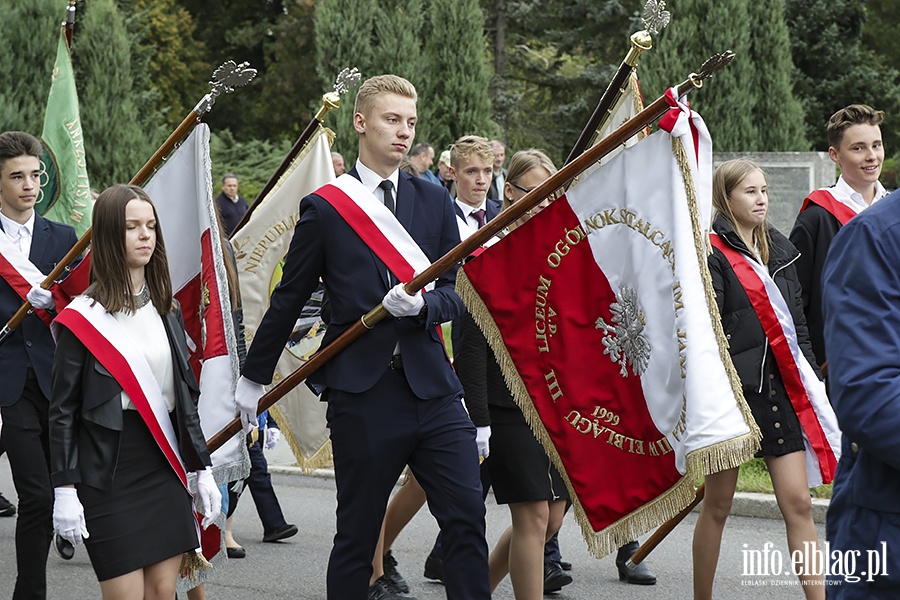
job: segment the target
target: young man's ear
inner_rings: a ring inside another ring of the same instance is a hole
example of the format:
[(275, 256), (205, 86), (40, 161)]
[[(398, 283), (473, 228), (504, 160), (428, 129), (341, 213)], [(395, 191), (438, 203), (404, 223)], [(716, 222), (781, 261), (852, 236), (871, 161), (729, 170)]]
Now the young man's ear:
[(358, 134), (365, 134), (365, 125), (366, 123), (365, 116), (358, 112), (354, 114), (353, 120), (354, 128)]
[(834, 163), (839, 164), (840, 164), (838, 150), (836, 149), (832, 146), (830, 146), (828, 150), (828, 153), (830, 158)]
[(449, 166), (449, 175), (451, 180), (453, 181), (457, 181), (456, 173), (454, 168), (453, 166)]

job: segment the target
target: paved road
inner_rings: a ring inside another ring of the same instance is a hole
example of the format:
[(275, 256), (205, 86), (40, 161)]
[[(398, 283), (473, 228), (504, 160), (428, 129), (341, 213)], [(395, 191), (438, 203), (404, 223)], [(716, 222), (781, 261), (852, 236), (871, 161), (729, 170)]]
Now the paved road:
[[(209, 600), (242, 600), (255, 597), (270, 600), (320, 599), (325, 597), (325, 568), (333, 534), (335, 501), (333, 481), (325, 478), (277, 474), (274, 478), (277, 491), (288, 520), (299, 525), (300, 535), (276, 544), (261, 543), (262, 531), (250, 496), (244, 497), (236, 513), (235, 537), (247, 550), (247, 559), (230, 561), (207, 588)], [(648, 563), (659, 577), (658, 585), (645, 587), (621, 583), (617, 580), (613, 558), (594, 559), (590, 556), (573, 519), (568, 517), (561, 532), (563, 555), (574, 564), (574, 582), (560, 593), (548, 596), (559, 600), (689, 598), (691, 594), (690, 539), (696, 516), (691, 514), (649, 558)], [(742, 517), (732, 517), (727, 525), (717, 581), (717, 596), (736, 600), (754, 598), (773, 600), (803, 597), (799, 588), (790, 577), (742, 577), (744, 544), (750, 549), (762, 549), (765, 542), (772, 542), (776, 549), (786, 554), (783, 523), (779, 520)], [(405, 574), (418, 600), (437, 600), (445, 597), (443, 587), (422, 578), (424, 556), (438, 530), (429, 513), (423, 511), (408, 526), (394, 547), (401, 573)], [(99, 598), (99, 589), (83, 549), (79, 549), (74, 559), (65, 563), (51, 552), (48, 569), (49, 600)], [(0, 597), (9, 597), (14, 580), (14, 518), (0, 518)], [(491, 545), (509, 523), (508, 510), (488, 498), (488, 537)], [(0, 491), (10, 499), (15, 498), (5, 456), (0, 459)], [(494, 595), (495, 599), (513, 599), (512, 590), (507, 578)]]

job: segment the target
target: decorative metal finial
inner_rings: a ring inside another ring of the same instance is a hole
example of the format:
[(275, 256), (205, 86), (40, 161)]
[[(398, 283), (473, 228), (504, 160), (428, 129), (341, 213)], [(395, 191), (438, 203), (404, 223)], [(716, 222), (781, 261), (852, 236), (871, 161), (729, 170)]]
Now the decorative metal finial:
[(663, 29), (669, 24), (671, 17), (671, 13), (665, 10), (666, 4), (664, 0), (648, 0), (644, 6), (642, 21), (647, 31), (654, 35)]
[(349, 91), (351, 87), (357, 83), (361, 79), (361, 75), (356, 67), (351, 68), (345, 68), (338, 74), (333, 88), (335, 93), (339, 95), (343, 94)]
[(232, 59), (217, 67), (213, 73), (212, 79), (208, 82), (211, 88), (210, 92), (204, 96), (194, 109), (199, 116), (210, 110), (214, 104), (216, 97), (222, 93), (232, 93), (236, 88), (245, 86), (256, 76), (257, 70), (249, 67), (248, 61), (237, 64)]
[(732, 62), (735, 57), (734, 52), (728, 50), (716, 54), (707, 59), (702, 65), (698, 73), (692, 73), (689, 78), (694, 85), (699, 88), (704, 80), (712, 78), (716, 73)]
[(340, 107), (341, 103), (340, 96), (345, 93), (360, 80), (361, 75), (356, 67), (351, 68), (345, 68), (338, 74), (333, 88), (334, 92), (329, 92), (323, 95), (322, 100), (322, 105), (314, 118), (322, 123), (325, 117), (330, 111)]
[(243, 62), (237, 65), (234, 61), (230, 60), (222, 64), (214, 71), (212, 79), (209, 83), (212, 89), (213, 95), (218, 95), (222, 92), (229, 93), (233, 92), (237, 87), (242, 87), (251, 81), (257, 75), (257, 70), (249, 67), (249, 62)]

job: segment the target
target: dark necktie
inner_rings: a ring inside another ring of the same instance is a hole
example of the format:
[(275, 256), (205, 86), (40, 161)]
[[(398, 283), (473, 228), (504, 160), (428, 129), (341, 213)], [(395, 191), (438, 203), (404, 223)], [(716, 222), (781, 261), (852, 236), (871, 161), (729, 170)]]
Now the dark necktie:
[(392, 192), (393, 186), (392, 182), (389, 180), (384, 180), (378, 185), (383, 191), (384, 200), (384, 204), (393, 214), (395, 211), (395, 202), (394, 197)]
[(479, 229), (485, 226), (485, 209), (478, 209), (470, 213), (476, 220), (478, 224)]

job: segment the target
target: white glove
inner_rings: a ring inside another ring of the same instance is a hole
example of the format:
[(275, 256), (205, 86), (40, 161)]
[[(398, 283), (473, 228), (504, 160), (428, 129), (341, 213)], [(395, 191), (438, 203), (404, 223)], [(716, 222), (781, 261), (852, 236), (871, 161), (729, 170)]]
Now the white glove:
[(417, 316), (425, 305), (425, 301), (421, 291), (412, 296), (406, 293), (404, 286), (406, 284), (396, 284), (385, 296), (382, 302), (385, 309), (394, 317), (408, 317)]
[(266, 428), (266, 437), (264, 447), (267, 451), (273, 449), (277, 445), (281, 438), (281, 433), (279, 428), (271, 427)]
[(77, 490), (73, 487), (55, 487), (54, 492), (55, 497), (52, 516), (54, 530), (61, 536), (72, 544), (77, 545), (81, 544), (89, 535), (87, 530), (83, 507), (77, 495)]
[(222, 496), (214, 479), (211, 468), (206, 468), (205, 470), (196, 472), (197, 478), (197, 491), (203, 507), (203, 513), (204, 517), (201, 523), (204, 530), (218, 517), (221, 511)]
[(476, 427), (476, 445), (480, 456), (485, 459), (489, 456), (490, 452), (489, 441), (491, 434), (491, 426), (483, 426), (481, 427)]
[(248, 434), (258, 427), (257, 414), (258, 416), (258, 402), (265, 392), (264, 386), (241, 376), (236, 386), (235, 399), (239, 412), (244, 434)]
[(27, 293), (26, 298), (27, 300), (34, 308), (46, 310), (51, 309), (55, 309), (55, 303), (51, 292), (39, 286), (35, 286)]

